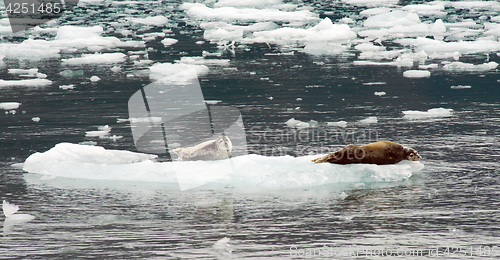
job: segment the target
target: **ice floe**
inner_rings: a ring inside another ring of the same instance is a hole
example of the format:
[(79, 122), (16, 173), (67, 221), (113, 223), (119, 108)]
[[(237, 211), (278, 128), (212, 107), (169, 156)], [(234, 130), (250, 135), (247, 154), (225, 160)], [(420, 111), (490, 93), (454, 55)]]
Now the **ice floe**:
[(454, 89), (469, 89), (473, 87), (469, 85), (458, 85), (456, 86), (452, 86), (449, 88)]
[(158, 80), (162, 78), (172, 76), (176, 76), (177, 80), (186, 80), (182, 77), (188, 74), (182, 74), (188, 72), (192, 70), (195, 70), (198, 76), (203, 75), (209, 72), (209, 68), (204, 65), (198, 65), (178, 63), (156, 63), (149, 67), (150, 73), (149, 77), (154, 80)]
[(18, 210), (19, 210), (19, 206), (16, 205), (8, 202), (9, 201), (3, 200), (3, 204), (2, 206), (3, 212), (6, 218), (6, 223), (6, 224), (10, 224), (8, 222), (26, 222), (34, 219), (36, 217), (35, 216), (28, 214), (17, 214)]
[(305, 122), (298, 120), (294, 119), (296, 118), (292, 118), (288, 120), (285, 123), (288, 127), (300, 129), (303, 129), (317, 126), (318, 122), (314, 120), (310, 120), (309, 122)]
[(90, 81), (95, 83), (96, 82), (100, 81), (102, 79), (100, 77), (93, 75), (95, 76), (90, 77), (89, 81), (90, 79)]
[(52, 84), (52, 81), (47, 79), (43, 79), (38, 78), (36, 79), (13, 80), (4, 80), (0, 79), (0, 88), (5, 87), (17, 87), (21, 86), (28, 87), (41, 87), (48, 86)]
[(178, 42), (178, 40), (176, 39), (170, 38), (166, 38), (162, 40), (161, 43), (166, 47), (174, 44)]
[(443, 66), (443, 70), (447, 71), (460, 72), (462, 71), (477, 72), (487, 71), (496, 69), (498, 67), (498, 63), (494, 62), (490, 62), (481, 64), (474, 64), (459, 62), (452, 62)]
[(421, 119), (426, 118), (443, 117), (447, 117), (452, 116), (453, 109), (439, 108), (435, 108), (425, 111), (413, 111), (415, 110), (402, 111), (404, 115), (403, 118), (408, 119)]
[(105, 53), (103, 54), (97, 53), (95, 54), (88, 54), (82, 55), (82, 57), (66, 59), (62, 59), (62, 63), (65, 65), (72, 65), (93, 64), (107, 64), (124, 62), (126, 59), (126, 55), (122, 53)]
[(341, 127), (343, 128), (347, 127), (347, 122), (345, 121), (339, 121), (335, 122), (327, 122), (327, 126)]
[(154, 17), (138, 18), (130, 18), (131, 21), (135, 23), (137, 23), (149, 25), (154, 25), (158, 26), (163, 25), (169, 22), (168, 18), (167, 18), (163, 16), (152, 16)]
[(369, 125), (367, 124), (376, 124), (378, 122), (378, 118), (374, 116), (371, 116), (373, 117), (370, 117), (357, 121), (359, 124)]
[(185, 10), (188, 15), (201, 19), (207, 19), (249, 21), (299, 21), (317, 19), (317, 15), (308, 10), (282, 11), (278, 9), (270, 8), (263, 9), (247, 8), (244, 6), (239, 6), (243, 8), (236, 8), (231, 6), (227, 6), (211, 8), (203, 4), (197, 3), (185, 3), (180, 6)]
[(18, 109), (21, 104), (22, 103), (16, 102), (0, 102), (0, 109), (7, 110), (13, 110)]
[(403, 73), (403, 75), (404, 77), (409, 78), (426, 78), (431, 76), (431, 75), (430, 71), (424, 70), (408, 70)]
[[(24, 171), (52, 176), (85, 179), (136, 181), (177, 183), (177, 173), (195, 172), (190, 178), (183, 181), (206, 184), (212, 181), (218, 183), (229, 184), (235, 187), (247, 187), (282, 188), (316, 186), (334, 183), (354, 183), (402, 181), (421, 171), (424, 166), (421, 162), (404, 161), (393, 165), (378, 165), (362, 164), (340, 165), (325, 163), (316, 164), (310, 161), (320, 155), (314, 156), (294, 157), (290, 156), (270, 157), (255, 155), (246, 155), (220, 161), (197, 161), (185, 162), (181, 161), (167, 162), (154, 162), (155, 155), (135, 153), (127, 151), (108, 150), (98, 146), (89, 146), (65, 143), (61, 143), (46, 152), (33, 154), (27, 158), (23, 166)], [(235, 169), (229, 170), (220, 178), (214, 180), (213, 176), (219, 176), (224, 169), (223, 165), (233, 165)]]

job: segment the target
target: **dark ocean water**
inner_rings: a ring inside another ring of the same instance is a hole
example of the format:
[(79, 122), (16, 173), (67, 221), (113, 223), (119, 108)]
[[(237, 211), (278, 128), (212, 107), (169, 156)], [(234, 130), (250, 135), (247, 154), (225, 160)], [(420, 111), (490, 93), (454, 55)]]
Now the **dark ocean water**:
[[(178, 259), (303, 258), (370, 259), (382, 254), (385, 259), (456, 258), (486, 258), (500, 255), (500, 200), (499, 196), (500, 116), (500, 84), (497, 69), (482, 71), (432, 71), (431, 78), (403, 78), (404, 68), (389, 66), (353, 66), (359, 52), (351, 51), (338, 55), (315, 56), (290, 48), (272, 44), (254, 43), (232, 51), (222, 50), (220, 59), (229, 59), (229, 67), (209, 66), (211, 72), (198, 77), (205, 100), (219, 100), (240, 110), (247, 135), (248, 153), (270, 156), (290, 155), (297, 157), (335, 150), (351, 143), (360, 144), (380, 140), (392, 140), (416, 149), (423, 158), (424, 170), (404, 181), (373, 183), (341, 183), (299, 188), (245, 189), (209, 184), (187, 191), (179, 191), (177, 184), (146, 182), (104, 181), (59, 178), (51, 181), (40, 180), (41, 175), (27, 173), (15, 166), (36, 152), (44, 152), (62, 142), (78, 143), (92, 141), (108, 149), (136, 151), (130, 125), (119, 120), (129, 118), (127, 101), (140, 88), (151, 83), (146, 66), (134, 65), (131, 59), (125, 62), (120, 73), (110, 73), (111, 65), (86, 65), (67, 67), (57, 60), (26, 61), (6, 58), (0, 76), (3, 80), (20, 79), (7, 72), (9, 68), (37, 68), (54, 82), (47, 87), (0, 87), (0, 102), (21, 102), (15, 114), (0, 109), (0, 197), (20, 206), (22, 212), (37, 217), (29, 222), (15, 223), (4, 221), (0, 239), (0, 259)], [(214, 53), (220, 50), (216, 44), (204, 40), (203, 29), (172, 1), (119, 4), (108, 2), (84, 3), (58, 21), (55, 25), (104, 26), (105, 35), (116, 36), (113, 21), (139, 15), (153, 16), (161, 14), (169, 18), (170, 37), (180, 41), (169, 49), (156, 40), (147, 42), (145, 47), (119, 49), (123, 53), (145, 50), (152, 62), (173, 62), (185, 56), (201, 56), (203, 51)], [(330, 17), (333, 22), (368, 9), (339, 2), (305, 1), (299, 3), (308, 7), (321, 18)], [(448, 14), (443, 20), (481, 20), (481, 12), (499, 16), (499, 10), (452, 10), (447, 6)], [(411, 110), (426, 111), (433, 108), (453, 109), (451, 116), (408, 120), (401, 111)], [(500, 61), (496, 52), (463, 54), (458, 61), (476, 64)], [(112, 127), (110, 135), (123, 136), (117, 140), (86, 137), (86, 133), (105, 125)], [(284, 125), (291, 118), (305, 122), (318, 121), (316, 128), (294, 129)], [(2, 44), (23, 42), (33, 31), (2, 37)], [(162, 31), (163, 27), (154, 25), (142, 30), (140, 25), (128, 25), (124, 28), (139, 33)], [(67, 78), (59, 74), (64, 69), (82, 70), (83, 74)], [(331, 127), (326, 122), (347, 121), (347, 127)], [(377, 116), (377, 123), (363, 124), (358, 121)], [(314, 138), (314, 133), (326, 132), (331, 139)], [(75, 90), (61, 90), (59, 85), (75, 84)], [(39, 33), (36, 37), (51, 40), (54, 35)], [(102, 79), (94, 84), (87, 80), (95, 74)], [(421, 3), (425, 1), (410, 1), (395, 6), (396, 10), (409, 3)], [(472, 87), (464, 89), (451, 89), (459, 85)], [(380, 90), (387, 93), (382, 96), (373, 95)], [(425, 22), (434, 18), (422, 17)]]

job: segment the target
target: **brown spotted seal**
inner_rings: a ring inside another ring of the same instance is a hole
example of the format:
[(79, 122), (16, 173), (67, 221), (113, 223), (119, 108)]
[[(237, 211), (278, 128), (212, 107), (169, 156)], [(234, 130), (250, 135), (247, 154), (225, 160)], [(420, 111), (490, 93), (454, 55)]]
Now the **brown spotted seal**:
[(403, 160), (418, 161), (422, 158), (414, 149), (406, 147), (397, 143), (388, 141), (381, 141), (359, 146), (351, 144), (338, 151), (313, 160), (312, 161), (316, 163), (328, 162), (338, 164), (347, 164), (358, 163), (384, 165), (387, 164), (395, 164)]
[(231, 155), (232, 148), (232, 144), (230, 140), (227, 136), (221, 136), (216, 139), (204, 142), (193, 147), (181, 148), (174, 149), (173, 152), (177, 154), (181, 160), (185, 161), (208, 160), (219, 160), (229, 158)]

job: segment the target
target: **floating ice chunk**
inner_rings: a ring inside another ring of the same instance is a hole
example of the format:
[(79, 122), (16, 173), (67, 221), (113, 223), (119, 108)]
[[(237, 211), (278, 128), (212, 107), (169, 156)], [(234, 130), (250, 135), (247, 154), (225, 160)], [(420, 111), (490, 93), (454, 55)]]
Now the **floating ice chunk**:
[(376, 46), (372, 43), (361, 43), (363, 44), (356, 45), (355, 48), (357, 50), (365, 52), (368, 51), (374, 52), (377, 51), (384, 51), (387, 49), (383, 46)]
[(7, 110), (13, 110), (18, 109), (21, 104), (22, 103), (16, 102), (1, 102), (0, 105), (0, 109)]
[(477, 72), (493, 70), (497, 68), (499, 64), (495, 62), (491, 62), (477, 65), (468, 63), (458, 62), (452, 62), (443, 66), (443, 70), (457, 72), (468, 71), (473, 72)]
[(48, 86), (52, 84), (52, 81), (47, 79), (41, 79), (37, 78), (38, 79), (13, 80), (1, 80), (0, 78), (0, 88), (3, 87), (13, 87), (17, 86), (34, 87), (41, 87)]
[(441, 3), (445, 5), (445, 6), (449, 6), (458, 9), (482, 9), (480, 10), (500, 9), (500, 4), (496, 1), (462, 1), (458, 2), (444, 1), (439, 1), (439, 3)]
[(190, 73), (187, 73), (191, 70), (195, 70), (198, 76), (203, 75), (209, 72), (209, 68), (204, 65), (197, 65), (176, 63), (172, 64), (173, 63), (159, 63), (152, 65), (149, 69), (151, 73), (150, 73), (149, 77), (154, 80), (158, 80), (165, 77), (174, 76), (177, 78), (175, 79), (171, 78), (171, 80), (176, 80), (181, 81), (190, 80), (190, 78), (182, 78), (185, 76), (189, 76)]
[(363, 83), (363, 85), (369, 85), (367, 86), (376, 85), (385, 85), (388, 83), (384, 82), (365, 82), (367, 83)]
[(394, 10), (388, 13), (384, 13), (367, 18), (364, 22), (364, 27), (383, 27), (404, 26), (410, 26), (415, 25), (421, 23), (421, 22), (417, 14), (413, 13), (406, 12), (399, 10)]
[(327, 126), (341, 127), (343, 128), (347, 127), (347, 122), (345, 121), (340, 121), (336, 122), (327, 122)]
[(47, 41), (43, 40), (38, 40), (28, 39), (19, 44), (7, 43), (0, 44), (0, 56), (10, 59), (29, 60), (34, 61), (46, 59), (52, 59), (60, 57), (59, 52), (60, 52), (59, 48), (53, 48)]
[(473, 88), (469, 85), (458, 85), (456, 86), (452, 86), (449, 88), (454, 89), (468, 89)]
[[(101, 147), (62, 143), (43, 153), (36, 153), (29, 156), (24, 163), (23, 169), (28, 172), (59, 177), (105, 180), (117, 180), (178, 183), (176, 171), (198, 171), (203, 168), (203, 174), (196, 176), (195, 183), (207, 180), (206, 184), (214, 180), (212, 176), (220, 174), (220, 161), (197, 161), (185, 162), (181, 161), (157, 163), (150, 161), (157, 156), (124, 151), (106, 150)], [(252, 154), (226, 159), (235, 165), (242, 165), (227, 178), (220, 179), (215, 182), (236, 187), (252, 187), (269, 189), (316, 186), (334, 183), (361, 183), (402, 181), (421, 171), (424, 166), (421, 162), (404, 161), (393, 165), (380, 165), (362, 164), (340, 165), (326, 163), (318, 164), (310, 161), (321, 155), (298, 157), (285, 156), (275, 157), (268, 157)]]
[(302, 122), (302, 121), (292, 118), (285, 122), (285, 123), (287, 126), (292, 128), (303, 129), (311, 127), (311, 124), (306, 122)]
[(364, 61), (354, 61), (353, 63), (354, 65), (363, 66), (387, 66), (406, 67), (413, 67), (414, 60), (412, 59), (403, 59), (399, 56), (398, 58), (390, 62), (384, 62)]
[(438, 108), (435, 108), (427, 110), (427, 112), (421, 111), (416, 111), (410, 110), (406, 111), (402, 111), (404, 114), (403, 118), (408, 119), (420, 119), (424, 118), (443, 117), (447, 117), (452, 116), (452, 113), (453, 109)]
[(3, 212), (6, 218), (6, 222), (9, 221), (18, 221), (22, 222), (29, 221), (35, 218), (33, 215), (27, 214), (15, 214), (19, 211), (19, 206), (10, 203), (5, 200), (3, 200), (3, 207), (2, 205)]
[(357, 37), (356, 33), (347, 25), (343, 24), (339, 25), (333, 24), (329, 18), (325, 18), (315, 26), (309, 29), (295, 28), (279, 28), (275, 30), (255, 32), (253, 41), (258, 42), (265, 42), (285, 45), (303, 42), (307, 44), (320, 43), (327, 44), (338, 43), (345, 43)]
[(416, 39), (403, 39), (395, 40), (394, 42), (408, 47), (413, 46), (417, 52), (422, 50), (429, 54), (436, 53), (452, 53), (457, 52), (467, 54), (486, 52), (494, 52), (500, 50), (500, 42), (491, 40), (479, 40), (468, 42), (465, 41), (461, 42), (446, 42), (425, 38), (420, 37)]
[(288, 12), (275, 9), (264, 9), (242, 8), (226, 7), (214, 8), (210, 8), (203, 4), (195, 3), (185, 3), (180, 6), (185, 10), (188, 15), (196, 17), (200, 19), (218, 19), (244, 21), (301, 21), (314, 20), (318, 19), (318, 15), (307, 10), (303, 10)]
[(374, 92), (374, 95), (378, 96), (382, 96), (386, 95), (386, 92), (382, 91), (380, 92)]
[(387, 13), (391, 11), (391, 9), (383, 7), (378, 7), (380, 8), (372, 8), (364, 10), (360, 12), (360, 15), (365, 16), (371, 16), (380, 14), (385, 13)]
[(341, 54), (345, 52), (347, 48), (344, 46), (339, 44), (335, 44), (322, 42), (312, 42), (314, 43), (309, 43), (304, 47), (303, 52), (314, 55), (336, 55)]
[(159, 37), (165, 37), (166, 35), (165, 33), (161, 32), (153, 32), (151, 33), (145, 33), (142, 35), (138, 35), (138, 37), (140, 37), (145, 41), (152, 41)]
[(38, 71), (38, 68), (33, 68), (31, 69), (8, 69), (8, 73), (10, 74), (14, 74), (22, 76), (29, 76), (33, 77), (37, 75)]
[(107, 125), (103, 126), (100, 126), (98, 127), (98, 131), (87, 131), (85, 137), (93, 137), (106, 138), (109, 134), (110, 130), (111, 132), (111, 127), (110, 127)]
[(214, 7), (261, 7), (274, 5), (283, 4), (282, 0), (219, 0), (218, 2), (214, 4)]
[(32, 120), (34, 122), (40, 122), (41, 118), (40, 120), (40, 117), (33, 117)]
[(98, 53), (94, 54), (88, 54), (78, 58), (62, 59), (63, 64), (66, 65), (71, 65), (92, 64), (104, 64), (117, 63), (124, 62), (126, 58), (126, 55), (122, 53), (107, 53), (101, 54)]
[[(36, 153), (29, 156), (26, 160), (23, 169), (29, 172), (33, 172), (43, 174), (49, 174), (50, 172), (45, 169), (37, 168), (40, 170), (36, 170), (37, 167), (48, 167), (52, 161), (61, 163), (66, 161), (71, 162), (85, 163), (99, 165), (124, 165), (148, 161), (157, 157), (156, 155), (137, 153), (128, 151), (114, 150), (107, 150), (102, 147), (98, 146), (81, 145), (69, 143), (60, 143), (44, 153)], [(60, 166), (55, 165), (53, 166), (60, 167)]]
[(226, 237), (223, 238), (219, 240), (212, 246), (218, 253), (223, 255), (226, 256), (229, 254), (231, 254), (232, 250), (230, 243), (229, 245), (230, 238)]
[(162, 40), (161, 43), (166, 47), (174, 44), (178, 42), (178, 40), (176, 39), (170, 38), (166, 38)]
[(424, 70), (408, 70), (403, 73), (403, 76), (407, 78), (425, 78), (430, 77), (431, 74), (430, 71)]
[(169, 21), (168, 18), (167, 18), (163, 16), (153, 16), (155, 17), (137, 18), (130, 18), (131, 21), (135, 23), (137, 23), (149, 25), (155, 25), (157, 26), (166, 24)]
[(358, 6), (375, 6), (394, 5), (398, 4), (399, 0), (341, 0), (342, 2), (353, 5)]
[(229, 60), (227, 59), (206, 59), (203, 57), (181, 57), (181, 60), (176, 61), (176, 63), (190, 64), (193, 65), (209, 65), (228, 66), (229, 64)]
[(421, 15), (430, 16), (443, 16), (447, 14), (447, 12), (444, 12), (445, 6), (442, 4), (419, 4), (417, 5), (408, 5), (403, 7), (402, 10), (405, 11), (413, 12), (417, 13)]
[(102, 79), (100, 77), (93, 75), (95, 76), (90, 77), (90, 81), (95, 83), (96, 82), (100, 81)]
[(110, 70), (115, 73), (117, 73), (121, 71), (121, 67), (119, 66), (115, 66), (110, 69)]
[(72, 26), (61, 26), (58, 30), (55, 39), (58, 40), (70, 40), (86, 38), (100, 37), (100, 35), (104, 32), (103, 27), (99, 26), (88, 27)]
[(359, 120), (358, 123), (363, 124), (376, 124), (378, 121), (377, 117), (373, 116), (374, 117), (369, 117), (365, 119)]
[(426, 65), (419, 65), (419, 69), (424, 70), (432, 69), (436, 69), (440, 66), (437, 64), (430, 64)]

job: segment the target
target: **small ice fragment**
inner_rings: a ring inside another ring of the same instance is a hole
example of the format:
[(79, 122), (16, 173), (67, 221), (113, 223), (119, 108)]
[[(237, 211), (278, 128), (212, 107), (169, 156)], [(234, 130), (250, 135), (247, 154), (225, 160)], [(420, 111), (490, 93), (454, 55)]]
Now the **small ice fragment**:
[(7, 110), (13, 110), (19, 108), (19, 106), (22, 104), (18, 102), (1, 102), (0, 105), (0, 109)]
[(34, 122), (39, 122), (40, 121), (40, 117), (33, 117), (32, 120)]
[(161, 43), (166, 47), (174, 44), (178, 42), (178, 40), (176, 39), (170, 38), (166, 38), (162, 40)]
[(52, 80), (44, 79), (37, 78), (35, 79), (13, 80), (4, 80), (0, 79), (0, 88), (3, 87), (13, 87), (17, 86), (32, 87), (42, 87), (47, 86), (52, 84)]
[(452, 86), (449, 88), (454, 89), (468, 89), (472, 88), (471, 86), (467, 85), (458, 85), (456, 86)]
[(47, 78), (47, 75), (43, 73), (37, 73), (36, 76), (38, 78), (43, 79)]
[(296, 101), (302, 101), (302, 98), (296, 98)]
[(373, 124), (378, 122), (378, 121), (377, 117), (373, 116), (374, 117), (369, 117), (365, 119), (359, 120), (358, 123), (363, 124)]
[(405, 111), (401, 111), (405, 114), (403, 118), (408, 119), (430, 118), (437, 117), (447, 117), (452, 116), (452, 113), (453, 109), (438, 108), (435, 108), (427, 110), (427, 112), (421, 111), (415, 111), (411, 110)]
[(97, 76), (92, 76), (90, 79), (91, 82), (96, 82), (102, 80)]
[(386, 85), (386, 82), (365, 82), (367, 83), (363, 83), (363, 85)]
[(340, 121), (336, 122), (327, 122), (327, 126), (335, 126), (344, 128), (347, 127), (347, 122), (345, 121)]
[(425, 70), (408, 70), (403, 73), (403, 76), (407, 78), (423, 78), (430, 77), (431, 73), (429, 71)]
[(73, 84), (69, 84), (71, 85), (63, 85), (59, 86), (60, 89), (65, 90), (73, 89), (75, 88)]
[(123, 137), (124, 136), (120, 136), (114, 135), (108, 138), (113, 141), (114, 142), (115, 142), (119, 139), (122, 139)]
[(107, 125), (103, 126), (99, 126), (98, 128), (98, 131), (87, 131), (85, 136), (88, 137), (96, 137), (103, 138), (107, 137), (110, 131), (111, 131), (111, 127), (110, 127)]
[(121, 71), (121, 67), (119, 66), (115, 66), (110, 69), (110, 70), (115, 73), (117, 73)]
[(204, 102), (209, 105), (215, 105), (223, 101), (221, 100), (205, 100)]
[(310, 124), (305, 122), (299, 121), (301, 120), (296, 120), (293, 118), (292, 118), (285, 122), (285, 123), (288, 127), (302, 129), (310, 127)]
[(386, 94), (386, 92), (382, 91), (380, 92), (374, 92), (374, 95), (379, 96), (387, 95)]
[(3, 212), (6, 218), (6, 222), (7, 220), (22, 221), (29, 221), (35, 218), (35, 217), (29, 214), (16, 214), (19, 209), (19, 206), (10, 203), (5, 200), (3, 200), (3, 207), (2, 205)]
[(228, 253), (231, 253), (232, 249), (231, 250), (231, 245), (229, 244), (230, 238), (226, 237), (223, 238), (219, 240), (215, 243), (214, 242), (213, 248), (218, 251), (224, 251)]

